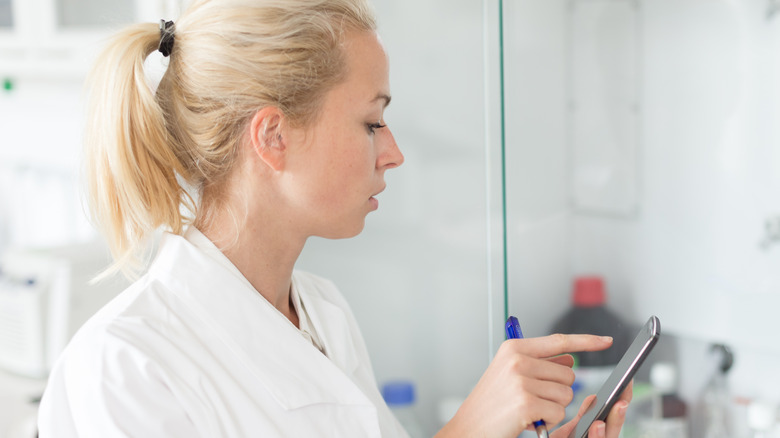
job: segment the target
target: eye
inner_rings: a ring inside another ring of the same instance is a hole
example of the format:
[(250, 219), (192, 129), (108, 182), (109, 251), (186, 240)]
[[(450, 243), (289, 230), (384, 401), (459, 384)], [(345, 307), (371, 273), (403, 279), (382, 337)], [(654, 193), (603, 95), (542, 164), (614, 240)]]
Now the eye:
[(386, 127), (386, 124), (382, 124), (378, 122), (374, 123), (371, 123), (367, 124), (368, 129), (371, 134), (374, 134), (376, 129), (380, 129)]

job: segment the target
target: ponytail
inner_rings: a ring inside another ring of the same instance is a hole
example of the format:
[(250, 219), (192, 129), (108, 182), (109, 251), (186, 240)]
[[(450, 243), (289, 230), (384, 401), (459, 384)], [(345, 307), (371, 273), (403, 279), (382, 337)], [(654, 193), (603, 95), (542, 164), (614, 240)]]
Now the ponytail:
[(183, 203), (192, 209), (193, 204), (187, 193), (177, 181), (177, 175), (182, 175), (185, 169), (170, 146), (163, 111), (157, 103), (144, 74), (144, 60), (159, 46), (159, 28), (153, 24), (139, 24), (128, 28), (112, 38), (102, 53), (88, 80), (89, 94), (88, 120), (85, 137), (85, 172), (91, 218), (106, 239), (115, 262), (101, 277), (106, 276), (120, 270), (131, 277), (141, 269), (141, 258), (150, 234), (162, 227), (180, 234), (186, 221), (179, 207)]

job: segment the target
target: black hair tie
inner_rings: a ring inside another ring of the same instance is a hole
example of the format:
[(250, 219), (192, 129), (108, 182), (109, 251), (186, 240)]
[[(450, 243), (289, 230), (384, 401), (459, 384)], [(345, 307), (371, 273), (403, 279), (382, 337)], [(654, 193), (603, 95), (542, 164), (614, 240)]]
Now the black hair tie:
[(175, 26), (173, 21), (167, 21), (160, 19), (160, 40), (159, 44), (158, 49), (162, 54), (165, 57), (169, 56), (173, 48), (174, 40), (174, 36)]

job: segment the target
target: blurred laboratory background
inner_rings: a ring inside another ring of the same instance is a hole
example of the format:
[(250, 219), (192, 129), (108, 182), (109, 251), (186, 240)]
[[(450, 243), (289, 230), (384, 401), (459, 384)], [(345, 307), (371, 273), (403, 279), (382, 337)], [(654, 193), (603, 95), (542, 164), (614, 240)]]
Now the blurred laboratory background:
[[(504, 338), (503, 323), (508, 315), (517, 315), (527, 337), (561, 331), (600, 331), (628, 341), (652, 314), (660, 318), (663, 337), (637, 377), (624, 437), (779, 437), (780, 347), (774, 325), (780, 297), (780, 0), (374, 0), (382, 39), (390, 56), (392, 103), (385, 115), (407, 160), (387, 175), (388, 186), (361, 236), (347, 240), (311, 239), (297, 267), (332, 279), (347, 297), (362, 328), (384, 396), (416, 436), (432, 436), (470, 392)], [(0, 0), (0, 417), (0, 438), (33, 437), (36, 408), (51, 363), (80, 324), (127, 284), (122, 278), (90, 286), (88, 280), (109, 262), (105, 247), (85, 217), (80, 182), (80, 157), (84, 110), (83, 88), (88, 69), (106, 36), (128, 22), (175, 20), (188, 0)], [(599, 386), (622, 352), (578, 356), (576, 398)], [(155, 52), (147, 61), (151, 83), (165, 70), (165, 59)]]

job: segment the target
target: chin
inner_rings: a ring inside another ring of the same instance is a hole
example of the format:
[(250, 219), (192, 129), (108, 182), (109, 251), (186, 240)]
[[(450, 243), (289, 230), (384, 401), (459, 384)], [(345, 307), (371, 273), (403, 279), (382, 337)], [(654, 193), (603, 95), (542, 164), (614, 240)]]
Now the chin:
[(342, 226), (337, 229), (329, 231), (320, 235), (320, 237), (331, 239), (345, 239), (355, 237), (359, 235), (363, 230), (365, 226), (365, 221), (360, 221), (360, 224), (352, 224), (348, 226), (346, 224), (342, 224)]

